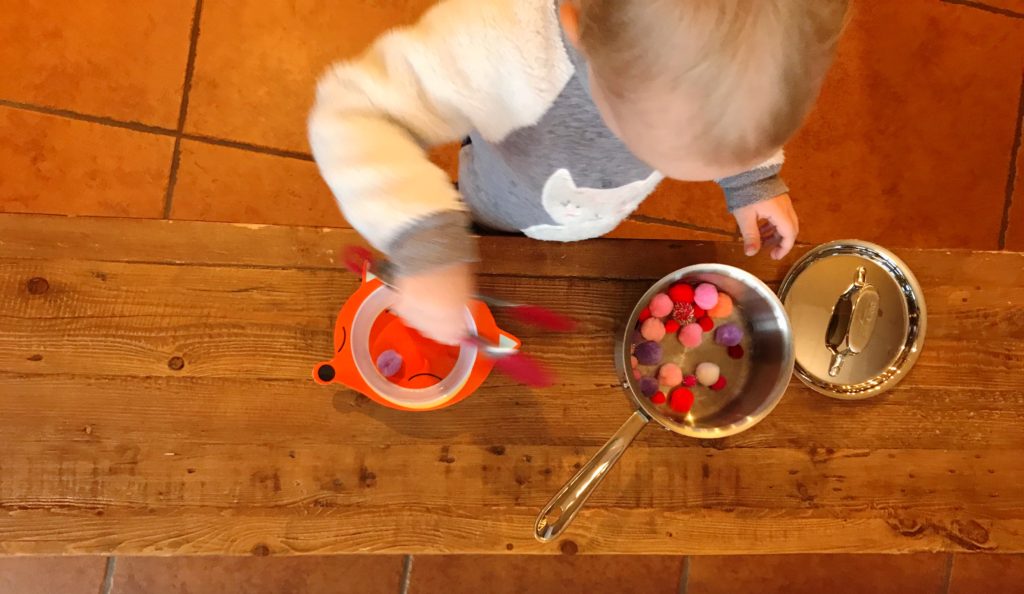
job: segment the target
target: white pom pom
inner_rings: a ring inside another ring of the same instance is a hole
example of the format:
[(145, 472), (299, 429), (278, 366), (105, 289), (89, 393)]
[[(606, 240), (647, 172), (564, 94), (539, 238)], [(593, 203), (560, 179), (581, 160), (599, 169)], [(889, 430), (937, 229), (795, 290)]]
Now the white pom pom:
[(699, 383), (705, 386), (711, 386), (717, 382), (720, 376), (720, 369), (717, 364), (709, 362), (704, 362), (697, 365), (695, 372), (696, 377)]

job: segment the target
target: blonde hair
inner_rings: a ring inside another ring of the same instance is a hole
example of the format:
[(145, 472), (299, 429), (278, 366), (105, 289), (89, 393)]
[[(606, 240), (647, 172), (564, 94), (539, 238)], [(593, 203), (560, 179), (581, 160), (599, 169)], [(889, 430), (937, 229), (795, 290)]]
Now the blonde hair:
[(822, 81), (834, 55), (838, 39), (846, 19), (849, 0), (576, 0), (579, 8), (579, 38), (595, 74), (610, 93), (620, 99), (652, 89), (652, 83), (670, 91), (684, 90), (699, 102), (695, 134), (708, 151), (708, 158), (718, 162), (750, 161), (782, 145), (798, 129), (817, 96)]

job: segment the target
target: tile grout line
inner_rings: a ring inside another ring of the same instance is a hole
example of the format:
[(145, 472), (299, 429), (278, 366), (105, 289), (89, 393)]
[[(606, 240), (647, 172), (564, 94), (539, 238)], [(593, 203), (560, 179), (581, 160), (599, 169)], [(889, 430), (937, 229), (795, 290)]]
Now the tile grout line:
[(190, 95), (194, 74), (198, 43), (200, 32), (200, 23), (202, 8), (202, 0), (196, 0), (190, 31), (189, 45), (183, 85), (183, 93), (179, 111), (179, 116), (177, 126), (177, 131), (179, 135), (183, 132), (186, 120), (189, 103)]
[(182, 133), (181, 137), (187, 140), (191, 140), (207, 144), (248, 151), (252, 152), (304, 161), (313, 162), (313, 156), (307, 152), (297, 151), (253, 144), (244, 142), (225, 139), (193, 133)]
[(1015, 130), (1010, 153), (1009, 171), (1006, 185), (1004, 205), (997, 246), (1001, 250), (1005, 249), (1007, 235), (1009, 228), (1009, 219), (1013, 202), (1013, 197), (1017, 180), (1017, 162), (1021, 148), (1022, 140), (1022, 134), (1024, 134), (1024, 74), (1022, 74)]
[(188, 110), (190, 93), (194, 74), (197, 49), (200, 31), (200, 23), (202, 8), (202, 0), (196, 0), (190, 30), (189, 47), (184, 77), (183, 90), (180, 106), (175, 139), (172, 154), (164, 200), (163, 217), (169, 220), (173, 203), (174, 191), (176, 186), (181, 154), (180, 147)]
[(402, 572), (399, 590), (399, 594), (409, 594), (413, 564), (413, 555), (405, 555), (403, 559)]
[(173, 196), (177, 181), (178, 171), (180, 164), (180, 152), (181, 136), (175, 137), (168, 177), (168, 182), (165, 190), (164, 205), (161, 218), (169, 220), (173, 203)]
[(949, 552), (945, 569), (944, 583), (940, 594), (949, 594), (951, 586), (951, 580), (955, 555)]
[(106, 563), (104, 575), (99, 594), (111, 594), (113, 583), (113, 579), (116, 566), (116, 557), (111, 556), (106, 558)]
[(1024, 19), (1024, 13), (1018, 12), (1012, 10), (989, 5), (973, 0), (939, 0), (944, 3), (954, 5), (958, 5), (1012, 18)]
[(113, 118), (92, 115), (74, 111), (18, 102), (0, 98), (0, 106), (16, 110), (36, 113), (139, 132), (171, 137), (179, 136), (183, 139), (211, 145), (237, 149), (255, 153), (313, 162), (311, 153), (285, 149), (193, 133), (183, 132), (179, 134), (173, 129), (144, 124), (140, 122), (119, 120)]
[(688, 585), (691, 560), (691, 556), (687, 555), (684, 559), (683, 567), (681, 572), (678, 590), (678, 594), (688, 594)]
[(104, 116), (97, 116), (63, 109), (25, 103), (0, 98), (0, 106), (18, 110), (26, 111), (108, 126), (164, 136), (176, 136), (175, 130), (158, 126), (149, 125), (134, 121), (126, 121)]

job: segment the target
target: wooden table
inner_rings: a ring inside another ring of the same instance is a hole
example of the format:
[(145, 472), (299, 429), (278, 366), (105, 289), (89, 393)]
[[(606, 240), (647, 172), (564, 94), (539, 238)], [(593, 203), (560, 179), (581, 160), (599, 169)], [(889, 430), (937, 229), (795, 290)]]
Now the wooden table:
[(452, 408), (432, 413), (405, 413), (383, 408), (348, 390), (314, 385), (310, 368), (330, 355), (334, 315), (357, 281), (340, 267), (339, 253), (358, 236), (346, 230), (157, 221), (0, 215), (0, 553), (267, 554), (364, 552), (705, 553), (840, 551), (1024, 551), (1024, 254), (899, 250), (924, 285), (930, 314), (926, 346), (916, 369), (896, 391), (870, 401), (838, 402), (819, 396), (794, 382), (781, 404), (760, 426), (730, 439), (700, 442), (649, 427), (613, 471), (560, 543), (540, 545), (530, 531), (538, 509), (631, 412), (614, 375), (612, 333), (651, 281), (685, 264), (712, 260), (739, 265), (774, 283), (791, 264), (744, 258), (734, 244), (604, 241), (559, 246), (513, 238), (485, 238), (482, 288), (491, 294), (570, 311), (582, 321), (582, 331), (568, 336), (544, 335), (505, 321), (529, 351), (559, 372), (560, 386), (532, 392), (495, 374), (479, 393)]

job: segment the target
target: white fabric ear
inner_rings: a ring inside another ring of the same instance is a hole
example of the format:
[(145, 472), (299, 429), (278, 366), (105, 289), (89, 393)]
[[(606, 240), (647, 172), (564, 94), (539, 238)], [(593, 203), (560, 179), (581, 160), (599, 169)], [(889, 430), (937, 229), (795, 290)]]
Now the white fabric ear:
[(576, 185), (570, 171), (559, 168), (546, 182), (543, 190), (542, 203), (548, 214), (558, 225), (535, 225), (523, 230), (527, 236), (536, 239), (567, 242), (595, 238), (612, 231), (649, 195), (663, 178), (662, 174), (654, 172), (648, 178), (610, 189), (581, 188)]

